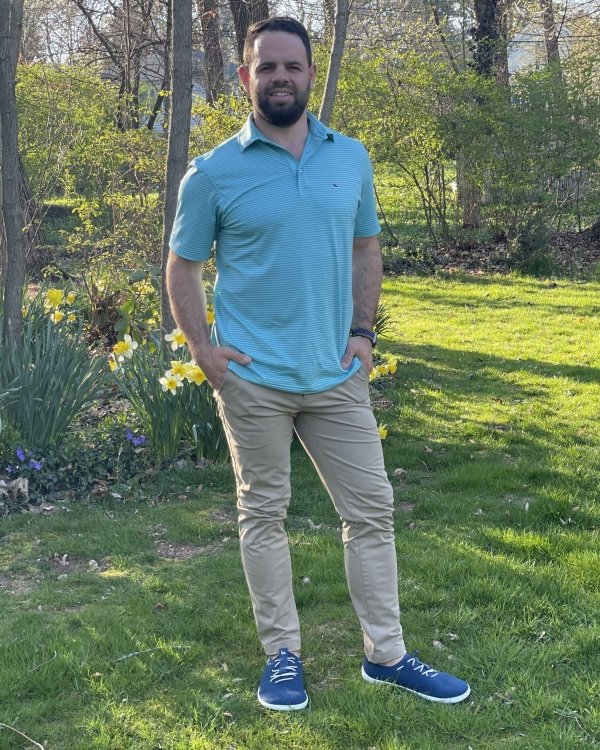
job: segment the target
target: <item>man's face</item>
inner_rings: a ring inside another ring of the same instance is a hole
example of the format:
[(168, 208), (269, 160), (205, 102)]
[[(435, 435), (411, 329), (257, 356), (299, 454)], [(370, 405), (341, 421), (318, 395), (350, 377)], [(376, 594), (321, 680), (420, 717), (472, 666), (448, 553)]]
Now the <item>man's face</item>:
[(316, 71), (314, 64), (309, 66), (305, 47), (301, 39), (296, 35), (281, 31), (266, 31), (259, 35), (255, 41), (253, 57), (249, 66), (243, 65), (239, 68), (239, 75), (246, 91), (251, 99), (255, 116), (276, 127), (289, 127), (298, 121), (306, 110)]

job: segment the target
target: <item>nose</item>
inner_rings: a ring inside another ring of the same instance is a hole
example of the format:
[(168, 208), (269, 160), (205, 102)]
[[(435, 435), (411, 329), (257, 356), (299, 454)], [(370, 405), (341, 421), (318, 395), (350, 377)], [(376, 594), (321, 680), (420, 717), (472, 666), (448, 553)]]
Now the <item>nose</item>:
[(280, 65), (274, 70), (273, 74), (272, 79), (274, 83), (286, 82), (290, 80), (288, 71), (284, 65)]

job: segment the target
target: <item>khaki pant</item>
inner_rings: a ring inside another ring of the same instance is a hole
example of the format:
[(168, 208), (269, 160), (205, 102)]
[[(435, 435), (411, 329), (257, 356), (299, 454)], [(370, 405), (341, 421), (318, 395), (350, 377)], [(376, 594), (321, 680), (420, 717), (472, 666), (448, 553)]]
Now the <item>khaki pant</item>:
[(338, 388), (315, 394), (292, 394), (255, 385), (229, 372), (216, 396), (230, 449), (237, 487), (237, 501), (242, 561), (249, 588), (259, 636), (266, 653), (273, 656), (282, 646), (298, 652), (301, 648), (300, 627), (292, 589), (292, 575), (288, 540), (284, 527), (290, 496), (290, 449), (294, 430), (312, 460), (341, 518), (347, 580), (352, 601), (363, 631), (365, 653), (370, 660), (380, 663), (401, 657), (405, 652), (399, 617), (396, 558), (393, 525), (393, 493), (385, 471), (379, 434), (369, 400), (367, 373), (362, 369)]

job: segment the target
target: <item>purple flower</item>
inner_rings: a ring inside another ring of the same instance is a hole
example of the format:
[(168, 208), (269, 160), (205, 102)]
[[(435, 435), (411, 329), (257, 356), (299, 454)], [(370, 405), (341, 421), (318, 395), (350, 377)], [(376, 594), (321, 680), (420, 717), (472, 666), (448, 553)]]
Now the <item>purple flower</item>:
[(29, 460), (28, 468), (36, 471), (40, 471), (42, 468), (42, 463), (41, 461), (37, 461), (33, 458)]
[(125, 434), (126, 439), (131, 442), (132, 445), (136, 447), (146, 445), (148, 441), (148, 438), (144, 436), (140, 436), (136, 435), (127, 427)]
[(19, 445), (16, 449), (15, 453), (17, 457), (21, 462), (25, 461), (26, 455), (24, 449), (20, 446)]
[(10, 475), (17, 471), (17, 467), (13, 465), (8, 465), (6, 468), (6, 472), (9, 476)]

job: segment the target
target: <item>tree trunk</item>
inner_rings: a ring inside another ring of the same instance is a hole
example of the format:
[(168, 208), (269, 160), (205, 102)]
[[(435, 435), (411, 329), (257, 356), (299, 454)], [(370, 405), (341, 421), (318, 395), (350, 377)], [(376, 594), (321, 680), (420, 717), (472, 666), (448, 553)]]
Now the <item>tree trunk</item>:
[(243, 51), (244, 43), (248, 28), (252, 23), (269, 18), (268, 0), (230, 0), (230, 6), (234, 22), (237, 49), (239, 62), (243, 63)]
[(198, 0), (198, 8), (200, 16), (205, 58), (206, 86), (206, 100), (210, 105), (214, 105), (218, 97), (223, 91), (224, 84), (223, 65), (223, 57), (221, 49), (219, 30), (219, 14), (216, 0)]
[(474, 69), (482, 76), (488, 78), (496, 77), (502, 83), (508, 84), (507, 36), (507, 3), (503, 0), (475, 0), (474, 5), (476, 24), (474, 31), (475, 48), (474, 55)]
[(324, 45), (329, 46), (333, 45), (334, 39), (336, 5), (335, 0), (323, 0), (323, 10), (324, 22), (323, 41)]
[(4, 299), (3, 340), (15, 345), (20, 345), (22, 322), (22, 294), (25, 277), (25, 261), (23, 227), (19, 193), (18, 124), (15, 91), (16, 68), (19, 50), (23, 8), (23, 0), (0, 0), (0, 137), (2, 153), (1, 162), (2, 192), (2, 213), (4, 224), (6, 244), (6, 268), (4, 276)]
[(329, 125), (333, 109), (345, 44), (349, 18), (349, 5), (348, 0), (337, 0), (335, 17), (334, 38), (330, 54), (328, 69), (323, 97), (319, 114), (319, 118), (324, 124)]
[(176, 0), (172, 5), (172, 91), (165, 188), (163, 234), (161, 310), (161, 325), (164, 330), (170, 330), (175, 326), (168, 297), (165, 276), (167, 259), (169, 251), (169, 239), (174, 220), (179, 185), (187, 167), (191, 112), (192, 94), (192, 0)]
[(540, 0), (540, 6), (542, 13), (542, 19), (548, 66), (554, 68), (560, 75), (561, 69), (561, 64), (559, 46), (559, 36), (555, 21), (553, 0)]

